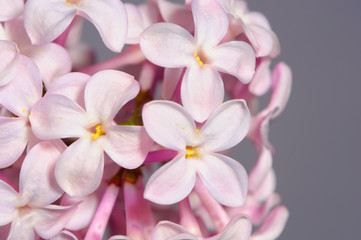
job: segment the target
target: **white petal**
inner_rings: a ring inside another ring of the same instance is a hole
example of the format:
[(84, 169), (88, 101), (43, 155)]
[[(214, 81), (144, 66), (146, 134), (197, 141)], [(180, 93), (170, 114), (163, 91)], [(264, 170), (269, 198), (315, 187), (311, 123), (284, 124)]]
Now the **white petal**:
[(33, 217), (35, 222), (34, 229), (41, 238), (48, 239), (60, 232), (65, 226), (67, 222), (73, 214), (73, 209), (68, 206), (64, 206), (50, 205), (43, 208), (39, 208), (35, 210), (35, 213)]
[(122, 49), (126, 38), (127, 30), (127, 18), (126, 11), (122, 2), (118, 0), (109, 0), (105, 1), (101, 0), (83, 0), (83, 4), (78, 5), (79, 15), (84, 17), (93, 23), (99, 32), (102, 38), (105, 45), (111, 50), (115, 52), (120, 52)]
[(30, 129), (28, 128), (26, 119), (22, 118), (16, 118), (0, 117), (0, 125), (1, 129), (0, 136), (0, 168), (4, 168), (9, 166), (13, 164), (21, 155), (24, 151), (28, 140), (28, 132)]
[(146, 186), (144, 194), (144, 198), (156, 203), (161, 204), (172, 204), (180, 201), (187, 197), (193, 188), (195, 184), (196, 178), (196, 173), (194, 168), (189, 164), (185, 158), (184, 154), (179, 153), (173, 160), (163, 166), (154, 173), (150, 178)]
[(0, 197), (1, 195), (0, 202), (0, 226), (1, 226), (5, 225), (11, 222), (17, 217), (18, 213), (19, 201), (18, 202), (19, 197), (18, 193), (11, 187), (6, 183), (1, 180), (0, 181)]
[(99, 185), (103, 174), (104, 162), (104, 157), (103, 150), (97, 141), (92, 141), (92, 139), (83, 138), (76, 141), (66, 149), (58, 161), (55, 170), (55, 176), (62, 189), (71, 196), (82, 196), (87, 195), (95, 191)]
[(56, 94), (65, 96), (77, 103), (81, 106), (85, 108), (84, 97), (84, 93), (85, 87), (87, 83), (90, 79), (91, 77), (88, 75), (83, 73), (77, 72), (73, 72), (65, 75), (59, 78), (52, 84), (50, 90), (49, 88), (46, 94), (48, 95), (55, 94)]
[(106, 137), (102, 138), (101, 140), (105, 151), (109, 156), (115, 162), (122, 167), (129, 169), (133, 169), (139, 167), (144, 161), (153, 143), (152, 139), (148, 135), (144, 127), (138, 126), (119, 126), (115, 125), (110, 127), (106, 134)]
[[(182, 226), (168, 221), (162, 221), (158, 223), (154, 229), (152, 236), (152, 239), (163, 240), (171, 240), (182, 239), (192, 240), (196, 240), (200, 239), (196, 237), (189, 233), (189, 231)], [(181, 234), (186, 234), (189, 236), (185, 236), (188, 238), (179, 238), (180, 233)]]
[(123, 72), (114, 70), (105, 70), (94, 74), (87, 84), (85, 89), (84, 96), (86, 109), (89, 115), (96, 119), (100, 122), (106, 123), (110, 123), (118, 112), (122, 106), (135, 97), (138, 93), (140, 88), (138, 83), (133, 76)]
[(9, 41), (1, 40), (0, 41), (0, 59), (2, 59), (2, 61), (0, 61), (0, 86), (1, 86), (5, 85), (11, 81), (12, 81), (16, 74), (19, 66), (19, 52), (18, 48), (15, 43)]
[(49, 88), (54, 81), (59, 77), (65, 74), (70, 72), (72, 65), (70, 56), (68, 52), (62, 47), (54, 43), (50, 43), (45, 45), (28, 47), (25, 51), (21, 53), (31, 58), (37, 65), (39, 69), (46, 88)]
[(142, 114), (143, 120), (144, 125), (150, 137), (155, 141), (161, 145), (170, 149), (177, 150), (185, 150), (186, 146), (191, 143), (195, 136), (196, 127), (194, 122), (188, 112), (186, 112), (182, 106), (176, 103), (170, 101), (166, 101), (156, 100), (157, 101), (152, 101), (144, 105)]
[(252, 229), (252, 224), (250, 220), (244, 215), (240, 215), (235, 217), (227, 224), (227, 225), (220, 234), (218, 234), (212, 237), (207, 239), (208, 240), (220, 240), (229, 239), (246, 240), (250, 240), (250, 236)]
[(85, 111), (77, 104), (68, 98), (63, 96), (54, 94), (54, 95), (45, 96), (34, 105), (32, 109), (32, 113), (29, 117), (34, 134), (41, 139), (53, 139), (71, 137), (78, 137), (88, 135), (86, 128), (89, 125)]
[(202, 128), (199, 133), (202, 140), (202, 148), (204, 148), (215, 152), (220, 151), (231, 148), (240, 142), (246, 135), (249, 129), (251, 116), (248, 108), (244, 100), (231, 100), (224, 103), (213, 113), (205, 124)]
[(41, 76), (37, 66), (30, 58), (21, 55), (20, 60), (20, 65), (17, 74), (14, 78), (12, 82), (1, 88), (0, 89), (0, 103), (10, 111), (18, 116), (22, 116), (27, 117), (33, 105), (41, 98), (42, 90), (42, 85)]
[(203, 183), (206, 187), (211, 195), (220, 203), (227, 206), (234, 207), (241, 206), (246, 199), (247, 193), (248, 180), (247, 173), (243, 166), (238, 162), (230, 158), (223, 155), (214, 153), (213, 155), (207, 154), (201, 158), (202, 161), (197, 164), (197, 171)]
[(252, 239), (257, 240), (262, 240), (277, 239), (282, 232), (286, 224), (289, 214), (288, 210), (284, 206), (280, 206), (276, 208), (275, 208), (264, 221), (263, 225), (252, 235)]
[(155, 64), (163, 67), (176, 68), (183, 67), (191, 63), (194, 58), (193, 55), (197, 50), (194, 42), (194, 38), (184, 29), (177, 25), (170, 23), (158, 23), (151, 26), (144, 31), (141, 36), (140, 45), (142, 50), (144, 54), (148, 60)]
[(229, 22), (228, 17), (226, 13), (223, 9), (216, 1), (212, 0), (198, 0), (196, 1), (192, 1), (192, 9), (195, 26), (195, 38), (197, 42), (198, 46), (213, 47), (217, 45), (222, 39), (226, 33), (228, 29)]
[(2, 0), (0, 3), (0, 22), (7, 21), (11, 19), (13, 19), (20, 15), (22, 13), (24, 6), (24, 1), (22, 0)]
[(211, 64), (218, 70), (232, 75), (238, 78), (242, 83), (246, 84), (250, 82), (255, 72), (255, 67), (256, 59), (254, 51), (250, 45), (244, 42), (238, 41), (233, 41), (231, 42), (224, 43), (209, 51), (208, 50), (207, 55)]
[(32, 206), (45, 206), (60, 198), (63, 193), (62, 189), (60, 188), (55, 179), (54, 172), (54, 168), (57, 161), (61, 154), (57, 147), (49, 141), (43, 141), (32, 148), (28, 153), (25, 158), (20, 171), (20, 178), (19, 189), (23, 198), (30, 199)]
[(192, 66), (187, 69), (185, 73), (181, 87), (181, 97), (182, 103), (185, 109), (192, 115), (193, 119), (200, 123), (205, 121), (216, 108), (222, 103), (224, 96), (224, 89), (223, 82), (218, 72), (208, 66), (200, 67), (196, 66)]
[(41, 0), (28, 0), (25, 5), (24, 18), (25, 27), (28, 34), (33, 44), (38, 45), (51, 42), (63, 33), (70, 24), (74, 17), (76, 13), (76, 9), (71, 5), (67, 5), (64, 1), (54, 0), (49, 0), (45, 1)]

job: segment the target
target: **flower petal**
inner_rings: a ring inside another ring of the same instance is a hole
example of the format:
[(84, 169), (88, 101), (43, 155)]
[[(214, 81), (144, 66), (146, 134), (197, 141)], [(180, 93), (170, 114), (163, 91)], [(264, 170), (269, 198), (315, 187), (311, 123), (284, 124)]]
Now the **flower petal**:
[(0, 61), (0, 86), (6, 85), (8, 83), (13, 80), (17, 72), (19, 64), (19, 52), (18, 48), (16, 44), (12, 42), (3, 40), (0, 40), (0, 59), (3, 61)]
[(33, 46), (27, 48), (21, 53), (31, 58), (37, 65), (39, 69), (46, 88), (49, 88), (55, 79), (65, 74), (70, 72), (72, 67), (71, 60), (69, 53), (62, 47), (54, 43), (50, 43), (45, 45), (39, 46)]
[(76, 141), (66, 149), (58, 161), (55, 170), (55, 177), (62, 189), (71, 196), (82, 196), (87, 195), (95, 191), (99, 185), (103, 174), (104, 162), (104, 156), (102, 147), (99, 145), (98, 141), (94, 141), (91, 139), (83, 138)]
[(19, 218), (12, 222), (11, 227), (7, 240), (29, 239), (35, 239), (35, 233), (34, 235), (33, 225), (31, 222), (32, 219), (29, 219), (28, 217), (24, 217), (19, 219)]
[(25, 158), (20, 171), (20, 179), (19, 188), (22, 198), (31, 200), (31, 206), (45, 206), (50, 204), (60, 198), (63, 193), (62, 189), (60, 188), (55, 179), (54, 170), (55, 165), (61, 154), (58, 148), (49, 141), (43, 141), (32, 148), (28, 153)]
[(241, 206), (246, 199), (248, 182), (247, 173), (243, 166), (238, 162), (226, 156), (219, 154), (213, 153), (212, 155), (208, 154), (202, 157), (202, 161), (197, 164), (197, 171), (202, 181), (208, 190), (211, 195), (220, 203), (227, 206), (234, 207)]
[(111, 122), (122, 106), (135, 97), (138, 93), (140, 88), (138, 83), (133, 76), (123, 72), (114, 70), (105, 70), (94, 74), (87, 84), (85, 89), (84, 96), (86, 109), (88, 114), (93, 118), (104, 123), (108, 123)]
[(64, 75), (56, 80), (51, 86), (52, 87), (48, 88), (47, 95), (56, 94), (65, 96), (77, 103), (81, 106), (85, 108), (84, 97), (84, 93), (85, 87), (87, 83), (90, 79), (91, 77), (88, 75), (83, 73), (77, 72), (73, 72)]
[(255, 95), (258, 96), (264, 95), (269, 89), (271, 86), (271, 72), (269, 67), (270, 67), (271, 60), (267, 58), (263, 58), (257, 67), (254, 75), (248, 87), (250, 92)]
[(232, 75), (238, 78), (242, 83), (246, 84), (250, 82), (255, 72), (255, 67), (256, 59), (254, 51), (250, 45), (244, 42), (238, 41), (232, 41), (230, 42), (224, 43), (209, 51), (207, 51), (207, 56), (212, 65), (218, 70)]
[(65, 226), (67, 222), (72, 215), (73, 208), (68, 206), (49, 205), (43, 208), (39, 208), (34, 211), (36, 211), (33, 217), (34, 225), (34, 229), (40, 237), (44, 239), (48, 239), (52, 237), (61, 231)]
[(33, 105), (41, 98), (42, 90), (42, 83), (40, 73), (35, 63), (29, 58), (24, 56), (20, 56), (20, 66), (16, 75), (13, 81), (0, 89), (0, 103), (6, 108), (13, 113), (18, 116), (22, 116), (27, 117)]
[(39, 45), (51, 42), (63, 33), (70, 24), (73, 19), (75, 15), (77, 10), (71, 5), (66, 4), (64, 1), (54, 0), (49, 0), (45, 1), (41, 0), (28, 0), (26, 3), (24, 13), (24, 22), (26, 30), (33, 44)]
[(11, 222), (17, 217), (18, 213), (18, 209), (19, 205), (18, 206), (19, 200), (18, 202), (19, 197), (18, 193), (11, 187), (6, 183), (1, 180), (0, 181), (0, 197), (1, 195), (0, 202), (0, 226), (6, 225), (7, 224)]
[(144, 126), (147, 131), (149, 135), (154, 141), (163, 146), (167, 148), (180, 151), (185, 150), (186, 146), (191, 143), (195, 136), (196, 127), (194, 122), (188, 112), (180, 105), (170, 101), (166, 101), (156, 100), (148, 103), (144, 105), (142, 113), (143, 120)]
[(258, 25), (250, 24), (245, 28), (247, 37), (249, 40), (252, 46), (254, 47), (256, 54), (257, 57), (264, 57), (270, 55), (273, 49), (274, 43), (274, 39), (270, 30)]
[(262, 145), (257, 162), (255, 166), (252, 170), (249, 176), (249, 191), (253, 192), (257, 190), (261, 185), (266, 177), (269, 171), (271, 170), (272, 166), (272, 154), (270, 150), (266, 147)]
[(58, 233), (58, 234), (51, 238), (49, 239), (52, 240), (78, 240), (78, 239), (74, 234), (69, 231), (65, 230), (62, 231)]
[(252, 224), (248, 217), (244, 215), (240, 215), (235, 217), (227, 224), (227, 225), (222, 232), (212, 237), (207, 239), (208, 240), (219, 240), (230, 239), (245, 240), (249, 240), (252, 229)]
[(41, 139), (53, 139), (71, 137), (78, 137), (89, 134), (86, 128), (88, 124), (85, 111), (78, 105), (67, 97), (55, 94), (53, 95), (45, 96), (34, 105), (32, 109), (32, 113), (29, 117), (34, 134)]
[(224, 94), (224, 89), (223, 82), (218, 72), (211, 68), (206, 66), (203, 67), (193, 66), (187, 69), (185, 73), (181, 87), (181, 97), (182, 103), (185, 109), (192, 115), (193, 119), (200, 123), (205, 121), (216, 108), (223, 102)]
[(194, 39), (191, 34), (181, 27), (177, 25), (170, 23), (159, 23), (152, 25), (148, 28), (142, 33), (140, 42), (140, 46), (146, 58), (150, 61), (155, 64), (163, 67), (176, 68), (183, 67), (187, 65), (192, 62), (194, 53), (197, 50), (194, 41)]
[(192, 12), (183, 5), (178, 3), (171, 2), (167, 0), (157, 0), (157, 5), (159, 9), (161, 15), (165, 22), (168, 22), (176, 24), (182, 27), (188, 31), (189, 32), (194, 32), (194, 24), (192, 18)]
[(4, 168), (11, 165), (20, 157), (24, 150), (26, 146), (28, 138), (28, 133), (29, 129), (27, 125), (26, 119), (22, 118), (14, 118), (0, 117), (0, 125), (1, 129), (0, 138), (0, 168)]
[(146, 186), (144, 194), (144, 198), (156, 203), (161, 204), (171, 204), (176, 203), (187, 197), (195, 185), (196, 175), (195, 169), (191, 166), (190, 166), (185, 158), (184, 154), (178, 154), (175, 158), (168, 163), (163, 166), (154, 173), (150, 178)]
[[(162, 221), (158, 223), (154, 229), (152, 236), (152, 239), (163, 240), (178, 239), (197, 240), (200, 239), (190, 233), (189, 232), (189, 231), (182, 226), (169, 221)], [(179, 238), (180, 233), (181, 234), (186, 234), (188, 235), (183, 235), (181, 236), (186, 238)]]
[(0, 3), (0, 22), (7, 21), (15, 18), (21, 14), (23, 10), (24, 6), (24, 1), (22, 0), (2, 0)]
[(228, 17), (226, 13), (220, 5), (214, 0), (199, 0), (195, 1), (192, 1), (192, 9), (195, 26), (195, 38), (198, 46), (211, 47), (215, 47), (222, 39), (226, 33), (228, 29), (229, 22)]
[(231, 100), (224, 103), (220, 106), (217, 109), (210, 117), (202, 128), (199, 133), (203, 141), (201, 147), (216, 152), (231, 148), (240, 142), (246, 135), (250, 127), (250, 123), (251, 115), (247, 106), (244, 100)]
[(127, 17), (125, 8), (122, 2), (118, 0), (109, 0), (105, 1), (101, 0), (83, 0), (83, 4), (78, 5), (79, 15), (84, 17), (88, 20), (92, 22), (99, 32), (105, 45), (111, 50), (115, 52), (120, 52), (124, 45), (127, 33)]
[(65, 228), (67, 229), (76, 231), (87, 227), (90, 223), (94, 216), (98, 206), (98, 202), (99, 202), (97, 197), (96, 194), (93, 194), (82, 197), (70, 197), (69, 195), (65, 194), (62, 198), (61, 205), (64, 206), (70, 206), (74, 205), (74, 209), (72, 211), (74, 212), (71, 218), (66, 224)]
[(291, 70), (288, 65), (282, 62), (278, 64), (277, 64), (274, 69), (272, 73), (272, 92), (270, 101), (268, 107), (267, 105), (267, 110), (270, 111), (276, 108), (277, 108), (276, 112), (273, 112), (271, 119), (272, 117), (272, 119), (276, 117), (282, 112), (286, 105), (288, 101), (290, 95), (292, 82), (292, 74)]
[(272, 211), (269, 215), (264, 221), (261, 227), (252, 235), (252, 239), (257, 240), (262, 240), (277, 239), (282, 232), (288, 219), (289, 213), (286, 207), (282, 206), (279, 206), (272, 210)]
[(132, 169), (139, 167), (144, 161), (153, 143), (152, 139), (148, 135), (144, 127), (138, 126), (122, 126), (112, 125), (108, 130), (105, 137), (101, 139), (104, 149), (104, 151), (108, 154), (110, 158), (123, 168)]

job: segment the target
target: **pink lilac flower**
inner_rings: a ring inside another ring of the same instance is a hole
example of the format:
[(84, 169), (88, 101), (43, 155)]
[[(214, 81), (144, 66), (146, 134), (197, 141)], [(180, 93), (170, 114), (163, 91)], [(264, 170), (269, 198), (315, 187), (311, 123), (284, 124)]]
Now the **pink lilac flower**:
[(233, 41), (225, 43), (220, 43), (228, 29), (228, 17), (224, 11), (218, 3), (212, 0), (196, 0), (192, 2), (192, 9), (195, 26), (195, 32), (194, 37), (186, 30), (177, 25), (169, 23), (158, 23), (153, 25), (144, 31), (141, 37), (140, 45), (146, 57), (155, 64), (163, 67), (172, 68), (177, 68), (186, 67), (187, 69), (182, 80), (181, 91), (181, 95), (182, 103), (196, 121), (201, 122), (205, 121), (218, 105), (222, 103), (224, 95), (223, 83), (219, 71), (233, 75), (243, 82), (248, 83), (251, 79), (254, 73), (255, 63), (255, 55), (253, 50), (247, 43), (239, 41)]
[[(13, 80), (16, 74), (17, 69), (19, 66), (19, 50), (16, 44), (12, 42), (3, 40), (1, 40), (1, 31), (0, 33), (0, 60), (1, 58), (0, 65), (0, 86), (6, 85), (8, 83), (12, 80)], [(2, 27), (0, 23), (0, 32)]]
[(15, 18), (20, 15), (21, 15), (22, 12), (24, 7), (24, 1), (22, 0), (3, 0), (1, 1), (0, 2), (0, 22), (7, 21)]
[(244, 138), (248, 131), (250, 122), (250, 113), (244, 101), (240, 100), (233, 100), (225, 103), (218, 107), (201, 129), (197, 129), (195, 122), (189, 113), (181, 106), (173, 102), (167, 101), (153, 101), (145, 105), (142, 112), (144, 125), (149, 135), (159, 144), (167, 148), (175, 150), (179, 152), (175, 158), (163, 166), (152, 175), (147, 184), (144, 197), (152, 201), (161, 204), (170, 204), (178, 202), (188, 196), (195, 184), (197, 174), (209, 191), (216, 200), (225, 205), (232, 206), (239, 206), (244, 202), (247, 192), (247, 173), (241, 164), (234, 160), (224, 155), (216, 153), (231, 148), (237, 144)]
[(56, 94), (50, 94), (46, 96), (34, 106), (30, 119), (35, 135), (41, 139), (53, 139), (75, 137), (80, 138), (69, 146), (58, 161), (55, 172), (57, 180), (62, 188), (71, 196), (79, 196), (86, 195), (96, 190), (100, 183), (103, 174), (104, 158), (104, 150), (111, 159), (121, 166), (130, 169), (139, 167), (143, 162), (150, 148), (152, 142), (146, 133), (144, 128), (140, 126), (121, 126), (113, 124), (113, 119), (123, 105), (136, 96), (139, 91), (139, 85), (132, 76), (122, 72), (113, 70), (106, 70), (93, 75), (86, 85), (84, 96), (85, 110), (74, 101), (64, 96)]
[(65, 148), (64, 144), (61, 149), (49, 142), (42, 142), (35, 146), (27, 155), (23, 163), (20, 173), (19, 193), (7, 184), (0, 180), (0, 191), (1, 195), (0, 202), (0, 227), (11, 222), (11, 227), (8, 238), (12, 240), (21, 239), (34, 239), (34, 231), (43, 238), (48, 239), (63, 229), (67, 221), (71, 217), (72, 211), (72, 206), (58, 206), (50, 204), (59, 199), (63, 192), (56, 182), (54, 175), (54, 166), (61, 153)]

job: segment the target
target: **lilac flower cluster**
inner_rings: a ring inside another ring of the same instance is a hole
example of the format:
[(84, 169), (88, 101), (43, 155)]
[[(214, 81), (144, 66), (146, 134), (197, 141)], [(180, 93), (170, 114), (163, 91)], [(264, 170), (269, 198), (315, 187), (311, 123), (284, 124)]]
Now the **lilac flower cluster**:
[[(271, 60), (280, 54), (279, 41), (262, 13), (249, 11), (245, 0), (186, 0), (183, 5), (163, 0), (149, 0), (139, 5), (113, 0), (0, 0), (0, 239), (22, 240), (45, 239), (111, 239), (154, 240), (181, 239), (236, 240), (267, 240), (279, 238), (288, 218), (288, 211), (275, 191), (276, 179), (272, 164), (273, 147), (268, 140), (269, 123), (283, 111), (289, 98), (292, 80), (291, 69), (284, 63), (279, 63), (271, 70)], [(103, 62), (94, 63), (94, 49), (80, 40), (83, 18), (93, 23), (106, 46), (119, 54)], [(249, 138), (258, 150), (258, 158), (249, 175), (240, 162), (229, 157), (229, 150), (245, 138)], [(257, 100), (269, 91), (271, 96), (265, 109), (258, 109)], [(224, 102), (225, 94), (230, 100)]]

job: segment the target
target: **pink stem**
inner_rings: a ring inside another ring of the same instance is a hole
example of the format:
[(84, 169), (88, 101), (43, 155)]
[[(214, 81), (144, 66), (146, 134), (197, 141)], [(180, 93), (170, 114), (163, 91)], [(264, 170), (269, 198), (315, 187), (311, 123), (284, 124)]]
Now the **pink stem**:
[(150, 90), (153, 85), (154, 79), (155, 81), (156, 69), (155, 65), (151, 64), (150, 62), (146, 61), (143, 65), (141, 69), (140, 75), (138, 80), (142, 91), (145, 91), (143, 92)]
[(139, 46), (137, 45), (134, 45), (127, 47), (124, 52), (103, 62), (93, 65), (82, 70), (80, 71), (91, 75), (92, 75), (97, 72), (102, 70), (111, 69), (117, 69), (124, 66), (129, 65), (135, 65), (145, 60), (145, 58)]
[(144, 162), (144, 164), (154, 163), (156, 162), (167, 161), (173, 159), (177, 154), (177, 152), (173, 150), (169, 150), (168, 149), (164, 150), (159, 150), (151, 152), (149, 152)]
[(180, 218), (180, 224), (190, 231), (193, 234), (200, 237), (202, 236), (201, 233), (199, 225), (193, 213), (190, 204), (188, 196), (187, 198), (186, 198), (178, 203)]
[(207, 211), (212, 219), (217, 230), (217, 232), (221, 232), (226, 225), (227, 225), (229, 221), (229, 217), (222, 206), (212, 197), (199, 178), (197, 178), (196, 183), (194, 188), (204, 207)]
[(141, 211), (140, 219), (141, 219), (144, 236), (146, 240), (150, 240), (155, 226), (156, 225), (155, 220), (150, 204), (150, 202), (143, 197), (145, 186), (144, 188), (143, 178), (140, 176), (138, 176), (137, 181), (138, 194), (139, 208), (140, 213)]
[(181, 102), (181, 87), (184, 75), (187, 68), (185, 66), (185, 69), (184, 67), (180, 76), (175, 90), (172, 97), (172, 100), (179, 103)]
[(144, 240), (143, 230), (142, 225), (140, 219), (139, 205), (138, 196), (138, 191), (136, 187), (135, 183), (131, 183), (127, 181), (125, 181), (123, 186), (124, 188), (124, 201), (125, 205), (126, 221), (126, 230), (127, 236), (133, 239), (142, 240)]
[(116, 185), (112, 183), (107, 188), (103, 196), (99, 206), (92, 221), (90, 227), (89, 225), (88, 231), (85, 237), (85, 240), (101, 240), (103, 236), (106, 227), (111, 213), (119, 192), (119, 186)]

